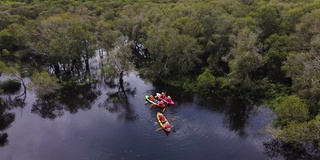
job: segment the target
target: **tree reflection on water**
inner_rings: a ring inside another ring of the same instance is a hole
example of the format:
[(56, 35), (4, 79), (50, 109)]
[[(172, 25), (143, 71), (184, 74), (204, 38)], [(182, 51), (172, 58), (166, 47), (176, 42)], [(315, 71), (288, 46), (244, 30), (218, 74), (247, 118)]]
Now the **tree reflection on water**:
[(31, 112), (36, 114), (43, 118), (51, 119), (52, 120), (56, 118), (56, 117), (60, 117), (63, 116), (64, 113), (62, 105), (60, 104), (56, 101), (52, 99), (48, 98), (39, 98), (33, 103), (32, 107)]
[(87, 110), (91, 109), (92, 104), (96, 98), (100, 96), (101, 94), (101, 90), (93, 83), (92, 83), (80, 86), (76, 86), (72, 85), (64, 88), (61, 92), (61, 94), (59, 100), (60, 103), (63, 104), (65, 110), (68, 111), (73, 114), (78, 112), (80, 108), (80, 110)]
[[(214, 112), (218, 112), (223, 114), (225, 115), (224, 124), (229, 130), (234, 132), (238, 134), (240, 137), (244, 137), (248, 136), (245, 129), (248, 123), (250, 116), (251, 112), (253, 109), (253, 107), (249, 105), (249, 104), (242, 100), (236, 99), (224, 99), (217, 97), (203, 98), (205, 97), (199, 97), (199, 104), (203, 107)], [(188, 98), (191, 99), (193, 98)]]
[(2, 99), (0, 97), (0, 147), (2, 147), (8, 144), (8, 139), (7, 141), (8, 134), (5, 132), (4, 131), (10, 127), (12, 122), (14, 121), (15, 117), (16, 116), (12, 113), (8, 112), (7, 111), (8, 106), (4, 103)]
[[(2, 94), (0, 98), (0, 147), (5, 147), (8, 143), (8, 137), (9, 135), (4, 131), (11, 127), (11, 123), (14, 122), (15, 118), (15, 114), (8, 111), (16, 108), (20, 108), (22, 109), (26, 104), (25, 99), (26, 101), (26, 90), (23, 90), (22, 94), (18, 91), (21, 89), (21, 85), (19, 82), (9, 81), (2, 82), (0, 87), (0, 93)], [(1, 92), (2, 89), (3, 92)]]
[(63, 116), (65, 111), (69, 111), (72, 115), (76, 113), (80, 110), (88, 110), (91, 108), (91, 104), (100, 94), (101, 96), (101, 91), (97, 89), (95, 88), (98, 88), (90, 84), (85, 84), (87, 85), (79, 86), (71, 85), (67, 87), (63, 88), (63, 90), (58, 94), (60, 95), (54, 95), (47, 97), (37, 99), (33, 105), (32, 106), (32, 113), (33, 113), (37, 114), (43, 118), (54, 119)]
[(284, 143), (281, 142), (276, 140), (271, 140), (263, 143), (265, 150), (265, 152), (269, 157), (274, 158), (280, 156), (284, 157), (286, 159), (304, 159), (313, 160), (320, 159), (320, 149), (317, 144), (318, 142), (311, 142), (302, 144)]
[(247, 125), (250, 113), (251, 112), (253, 108), (246, 104), (238, 100), (233, 100), (230, 105), (228, 105), (226, 112), (226, 118), (228, 122), (229, 126), (228, 124), (230, 130), (236, 132), (241, 137), (246, 137), (247, 135), (246, 130), (245, 132), (246, 125)]
[(128, 121), (132, 121), (137, 119), (138, 118), (137, 114), (133, 111), (132, 106), (129, 101), (128, 96), (134, 96), (136, 93), (136, 88), (132, 89), (129, 82), (123, 82), (122, 77), (120, 76), (118, 85), (115, 85), (113, 80), (110, 81), (106, 83), (111, 88), (109, 92), (107, 93), (107, 97), (105, 101), (103, 103), (99, 104), (99, 107), (103, 107), (107, 109), (110, 113), (118, 113), (118, 118), (120, 119), (124, 119)]

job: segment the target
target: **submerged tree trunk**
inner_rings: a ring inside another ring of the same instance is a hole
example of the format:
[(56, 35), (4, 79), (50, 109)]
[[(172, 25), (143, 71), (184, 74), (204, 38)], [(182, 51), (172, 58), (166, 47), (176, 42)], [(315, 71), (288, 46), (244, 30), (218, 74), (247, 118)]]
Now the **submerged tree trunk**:
[(56, 62), (52, 65), (54, 65), (54, 70), (56, 77), (60, 78), (60, 67), (58, 63)]
[(99, 55), (100, 59), (103, 59), (104, 55), (103, 54), (103, 48), (101, 48), (97, 51), (99, 51)]
[(119, 89), (121, 88), (125, 88), (123, 86), (123, 71), (121, 71), (119, 75)]
[(87, 72), (90, 73), (90, 69), (89, 60), (89, 53), (86, 53), (85, 58), (85, 67)]
[(6, 133), (0, 133), (0, 145), (1, 147), (5, 146), (8, 142), (7, 137), (8, 139), (8, 134)]
[(120, 91), (120, 89), (121, 89), (126, 99), (127, 97), (127, 95), (126, 95), (123, 83), (123, 71), (121, 71), (119, 75), (119, 86), (118, 90)]
[[(16, 76), (19, 80), (21, 83), (23, 87), (23, 93), (21, 95), (17, 96), (16, 96), (14, 100), (15, 100), (15, 105), (20, 107), (23, 108), (25, 104), (26, 96), (27, 92), (26, 94), (27, 89), (26, 84), (24, 82), (23, 78), (20, 76), (16, 75)], [(21, 97), (23, 98), (20, 98)]]

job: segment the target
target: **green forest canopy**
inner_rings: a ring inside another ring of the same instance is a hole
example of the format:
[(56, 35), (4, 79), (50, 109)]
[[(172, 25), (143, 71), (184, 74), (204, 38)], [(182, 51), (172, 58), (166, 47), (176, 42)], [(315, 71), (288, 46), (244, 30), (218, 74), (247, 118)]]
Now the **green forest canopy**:
[[(22, 80), (21, 67), (21, 62), (32, 59), (40, 70), (34, 72), (33, 82), (45, 75), (45, 79), (56, 83), (77, 77), (85, 81), (90, 74), (89, 61), (97, 51), (103, 60), (106, 75), (113, 75), (130, 67), (127, 60), (132, 60), (141, 73), (152, 80), (160, 80), (173, 85), (208, 96), (213, 95), (223, 95), (223, 97), (238, 96), (248, 100), (259, 96), (273, 101), (272, 106), (278, 116), (278, 122), (274, 132), (280, 140), (299, 143), (318, 140), (320, 95), (320, 0), (308, 0), (302, 1), (290, 0), (150, 0), (10, 0), (0, 1), (0, 71), (4, 74), (9, 73), (14, 75), (17, 80)], [(47, 75), (43, 71), (56, 76), (58, 80)], [(40, 89), (41, 85), (37, 85), (36, 91)], [(43, 97), (47, 93), (41, 91)], [(293, 109), (300, 112), (291, 112)]]

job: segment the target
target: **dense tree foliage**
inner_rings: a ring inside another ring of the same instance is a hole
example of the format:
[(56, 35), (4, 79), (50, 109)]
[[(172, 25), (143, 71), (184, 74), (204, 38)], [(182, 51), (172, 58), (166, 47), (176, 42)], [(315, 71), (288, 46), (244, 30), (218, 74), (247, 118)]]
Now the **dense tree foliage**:
[[(250, 98), (274, 98), (276, 103), (272, 107), (278, 116), (277, 131), (273, 133), (284, 142), (301, 143), (307, 141), (317, 141), (320, 128), (318, 119), (320, 102), (320, 62), (319, 58), (320, 44), (320, 0), (301, 1), (267, 0), (211, 0), (122, 0), (116, 1), (90, 0), (7, 0), (0, 2), (0, 70), (3, 75), (12, 76), (26, 87), (23, 80), (23, 66), (21, 62), (27, 61), (29, 66), (36, 67), (32, 85), (39, 97), (52, 93), (58, 88), (58, 83), (64, 84), (69, 81), (92, 83), (97, 76), (92, 74), (97, 67), (91, 64), (91, 60), (101, 60), (102, 74), (106, 79), (120, 75), (120, 84), (124, 72), (132, 68), (133, 63), (144, 77), (156, 81), (162, 81), (207, 96), (214, 96)], [(48, 84), (53, 85), (51, 91), (44, 88)], [(39, 78), (46, 83), (37, 84)], [(297, 134), (302, 132), (311, 134)]]
[(52, 76), (47, 72), (36, 72), (30, 79), (31, 83), (29, 83), (29, 85), (30, 89), (34, 89), (38, 97), (44, 97), (54, 93), (59, 89), (58, 79), (57, 78)]
[(308, 109), (306, 105), (297, 97), (293, 96), (288, 96), (290, 97), (286, 97), (280, 104), (276, 105), (275, 109), (275, 113), (277, 114), (280, 121), (281, 124), (282, 122), (282, 126), (287, 124), (292, 121), (303, 122), (307, 120), (308, 120)]

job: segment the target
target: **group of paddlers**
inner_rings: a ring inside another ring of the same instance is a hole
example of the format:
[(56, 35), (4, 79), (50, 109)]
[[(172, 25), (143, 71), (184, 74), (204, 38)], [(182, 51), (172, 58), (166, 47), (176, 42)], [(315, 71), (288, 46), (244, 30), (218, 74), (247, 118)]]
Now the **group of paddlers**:
[(165, 108), (167, 104), (171, 104), (173, 102), (171, 97), (170, 96), (166, 96), (166, 94), (167, 93), (163, 92), (159, 95), (161, 96), (155, 96), (151, 95), (149, 96), (149, 100), (155, 102), (159, 107), (164, 108)]
[[(151, 103), (150, 107), (155, 106), (156, 106), (163, 109), (162, 112), (164, 112), (168, 104), (169, 105), (173, 105), (174, 103), (171, 97), (166, 95), (166, 93), (165, 92), (161, 92), (161, 95), (160, 93), (156, 93), (156, 95), (145, 96), (146, 98), (146, 103)], [(157, 117), (159, 121), (160, 124), (161, 122), (161, 126), (166, 132), (170, 132), (171, 130), (171, 126), (167, 119), (165, 117), (163, 113), (158, 112), (157, 115)]]

